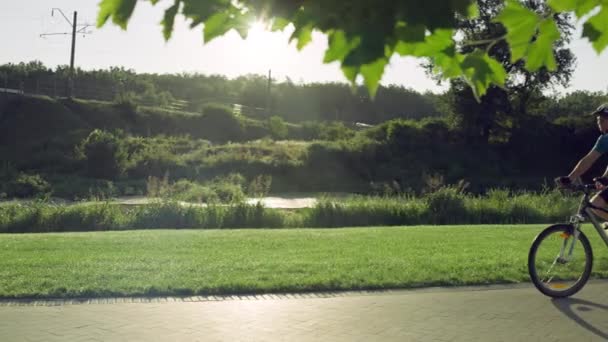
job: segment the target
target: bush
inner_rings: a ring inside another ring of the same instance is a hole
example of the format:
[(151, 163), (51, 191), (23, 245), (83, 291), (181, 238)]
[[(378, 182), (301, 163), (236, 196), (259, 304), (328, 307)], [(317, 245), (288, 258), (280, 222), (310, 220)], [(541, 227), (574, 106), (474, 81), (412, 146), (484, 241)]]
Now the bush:
[(136, 96), (132, 93), (127, 93), (116, 98), (113, 104), (113, 106), (123, 118), (125, 118), (127, 122), (134, 123), (136, 120), (138, 107), (136, 101)]
[(122, 174), (126, 167), (127, 161), (127, 154), (121, 140), (112, 133), (96, 129), (89, 134), (78, 147), (77, 151), (80, 157), (86, 161), (86, 173), (89, 177), (108, 179), (116, 179)]
[(151, 176), (149, 183), (149, 188), (161, 188), (162, 191), (152, 192), (152, 196), (159, 197), (166, 197), (175, 200), (212, 204), (217, 203), (237, 203), (245, 201), (245, 194), (242, 187), (245, 183), (245, 179), (241, 174), (233, 173), (228, 175), (214, 178), (210, 181), (201, 184), (184, 179), (181, 179), (169, 186), (167, 179), (161, 180)]
[(460, 222), (466, 222), (465, 197), (456, 187), (444, 187), (436, 191), (428, 194), (425, 197), (428, 207), (428, 211), (430, 216), (430, 223), (437, 224), (454, 224)]
[(247, 192), (249, 195), (261, 197), (267, 195), (270, 191), (272, 183), (272, 175), (258, 175), (251, 181), (248, 187)]
[(183, 176), (186, 172), (186, 166), (183, 160), (176, 154), (161, 146), (147, 146), (147, 147), (133, 155), (126, 170), (129, 177), (136, 178), (146, 178), (150, 176), (161, 177), (168, 173), (175, 177)]
[(85, 199), (92, 200), (103, 200), (115, 197), (121, 195), (131, 196), (132, 195), (145, 195), (146, 180), (135, 180), (113, 181), (108, 180), (74, 177), (67, 178), (58, 176), (48, 178), (51, 183), (53, 196), (73, 200), (81, 200)]
[[(203, 114), (201, 118), (197, 120), (199, 123), (199, 127), (205, 138), (214, 141), (223, 142), (234, 141), (238, 141), (242, 140), (244, 133), (242, 122), (235, 116), (230, 108), (222, 105), (206, 105), (203, 110)], [(200, 132), (193, 132), (193, 136), (196, 133)]]
[(333, 122), (328, 124), (322, 124), (321, 127), (318, 138), (322, 140), (326, 140), (333, 141), (347, 139), (354, 137), (355, 131), (351, 129), (346, 127), (342, 122)]
[(27, 205), (19, 204), (0, 206), (0, 232), (13, 233), (42, 232), (82, 231), (105, 230), (114, 230), (124, 226), (126, 216), (121, 210), (118, 205), (106, 203), (90, 205), (84, 204), (69, 206), (57, 206), (44, 203), (34, 203)]
[(48, 194), (50, 191), (50, 184), (38, 174), (31, 174), (19, 173), (15, 179), (3, 182), (3, 192), (9, 197), (26, 198)]
[(274, 139), (285, 139), (288, 135), (289, 131), (287, 126), (285, 122), (281, 117), (277, 116), (273, 116), (268, 120), (268, 124), (270, 131), (271, 134)]
[(181, 179), (172, 185), (169, 191), (171, 198), (176, 200), (201, 203), (217, 203), (221, 201), (215, 190), (208, 186), (202, 185), (185, 179)]
[(231, 203), (236, 202), (243, 202), (246, 196), (243, 191), (241, 186), (238, 184), (233, 184), (225, 182), (220, 182), (218, 183), (212, 184), (212, 188), (216, 193), (220, 201), (225, 202)]

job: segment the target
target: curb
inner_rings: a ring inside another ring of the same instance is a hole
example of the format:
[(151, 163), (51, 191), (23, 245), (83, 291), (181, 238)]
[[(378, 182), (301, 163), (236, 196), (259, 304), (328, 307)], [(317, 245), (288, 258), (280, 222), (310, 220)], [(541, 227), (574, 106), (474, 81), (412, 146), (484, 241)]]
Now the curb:
[(15, 306), (54, 306), (96, 304), (156, 303), (174, 303), (232, 301), (277, 300), (310, 299), (315, 299), (345, 297), (389, 295), (403, 295), (433, 292), (491, 291), (529, 288), (534, 286), (530, 283), (515, 283), (513, 284), (499, 284), (487, 285), (426, 287), (403, 289), (386, 289), (374, 290), (340, 291), (277, 293), (240, 294), (188, 296), (184, 297), (176, 296), (157, 296), (153, 297), (139, 296), (84, 298), (38, 298), (0, 299), (0, 307)]

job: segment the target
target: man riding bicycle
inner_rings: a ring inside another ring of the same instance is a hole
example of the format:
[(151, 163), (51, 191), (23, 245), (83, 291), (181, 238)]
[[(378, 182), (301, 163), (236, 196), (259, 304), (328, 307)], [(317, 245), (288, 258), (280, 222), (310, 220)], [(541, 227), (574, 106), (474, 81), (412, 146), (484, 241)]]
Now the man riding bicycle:
[[(560, 185), (565, 186), (569, 185), (576, 180), (592, 166), (602, 154), (608, 152), (608, 103), (602, 105), (595, 110), (591, 115), (596, 116), (598, 128), (602, 134), (597, 140), (591, 151), (578, 162), (572, 171), (568, 176), (556, 178), (556, 180)], [(600, 192), (593, 197), (591, 202), (595, 207), (608, 208), (608, 167), (603, 175), (593, 179), (597, 188)], [(593, 210), (594, 214), (608, 221), (608, 213), (597, 210)], [(603, 227), (607, 228), (608, 226)]]

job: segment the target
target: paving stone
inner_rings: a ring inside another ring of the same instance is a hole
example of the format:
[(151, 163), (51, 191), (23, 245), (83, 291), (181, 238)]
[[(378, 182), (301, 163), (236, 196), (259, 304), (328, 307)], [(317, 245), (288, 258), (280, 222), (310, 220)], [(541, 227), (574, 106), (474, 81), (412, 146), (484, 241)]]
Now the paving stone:
[(554, 300), (544, 296), (529, 284), (513, 286), (494, 286), (408, 290), (318, 293), (314, 294), (275, 294), (211, 297), (107, 298), (102, 300), (30, 301), (0, 301), (0, 341), (291, 341), (534, 341), (608, 341), (608, 280), (591, 281), (579, 294), (570, 299)]

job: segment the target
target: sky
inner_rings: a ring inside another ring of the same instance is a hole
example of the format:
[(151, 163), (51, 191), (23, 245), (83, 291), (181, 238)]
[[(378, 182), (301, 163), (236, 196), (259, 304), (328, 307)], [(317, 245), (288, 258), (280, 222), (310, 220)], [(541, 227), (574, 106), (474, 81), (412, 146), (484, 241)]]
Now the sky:
[[(77, 36), (75, 65), (86, 70), (120, 66), (140, 72), (159, 73), (178, 73), (182, 72), (225, 75), (230, 78), (246, 74), (267, 74), (270, 68), (274, 80), (283, 81), (288, 76), (293, 82), (346, 82), (337, 63), (323, 64), (322, 59), (328, 42), (323, 34), (315, 32), (311, 43), (299, 52), (293, 44), (288, 44), (289, 32), (270, 33), (253, 23), (248, 39), (243, 41), (237, 33), (232, 32), (203, 45), (201, 25), (191, 31), (184, 20), (177, 19), (172, 38), (168, 43), (164, 41), (159, 24), (165, 9), (172, 2), (161, 1), (154, 7), (147, 1), (139, 1), (126, 31), (110, 23), (99, 29), (95, 28), (98, 0), (24, 0), (14, 1), (2, 0), (0, 4), (0, 41), (4, 42), (0, 55), (0, 64), (25, 62), (38, 59), (51, 68), (63, 64), (69, 64), (71, 40), (69, 35), (39, 37), (43, 33), (71, 32), (71, 27), (58, 12), (51, 16), (51, 8), (60, 8), (71, 21), (74, 11), (78, 11), (78, 23), (91, 23), (90, 34)], [(556, 87), (555, 92), (562, 93), (577, 90), (608, 91), (608, 49), (598, 56), (587, 40), (578, 38), (581, 34), (578, 28), (570, 47), (577, 57), (577, 63), (570, 87), (566, 89)], [(446, 84), (439, 85), (428, 77), (419, 65), (421, 60), (413, 58), (394, 56), (387, 67), (381, 81), (383, 85), (395, 84), (421, 91), (441, 92), (446, 89)]]

